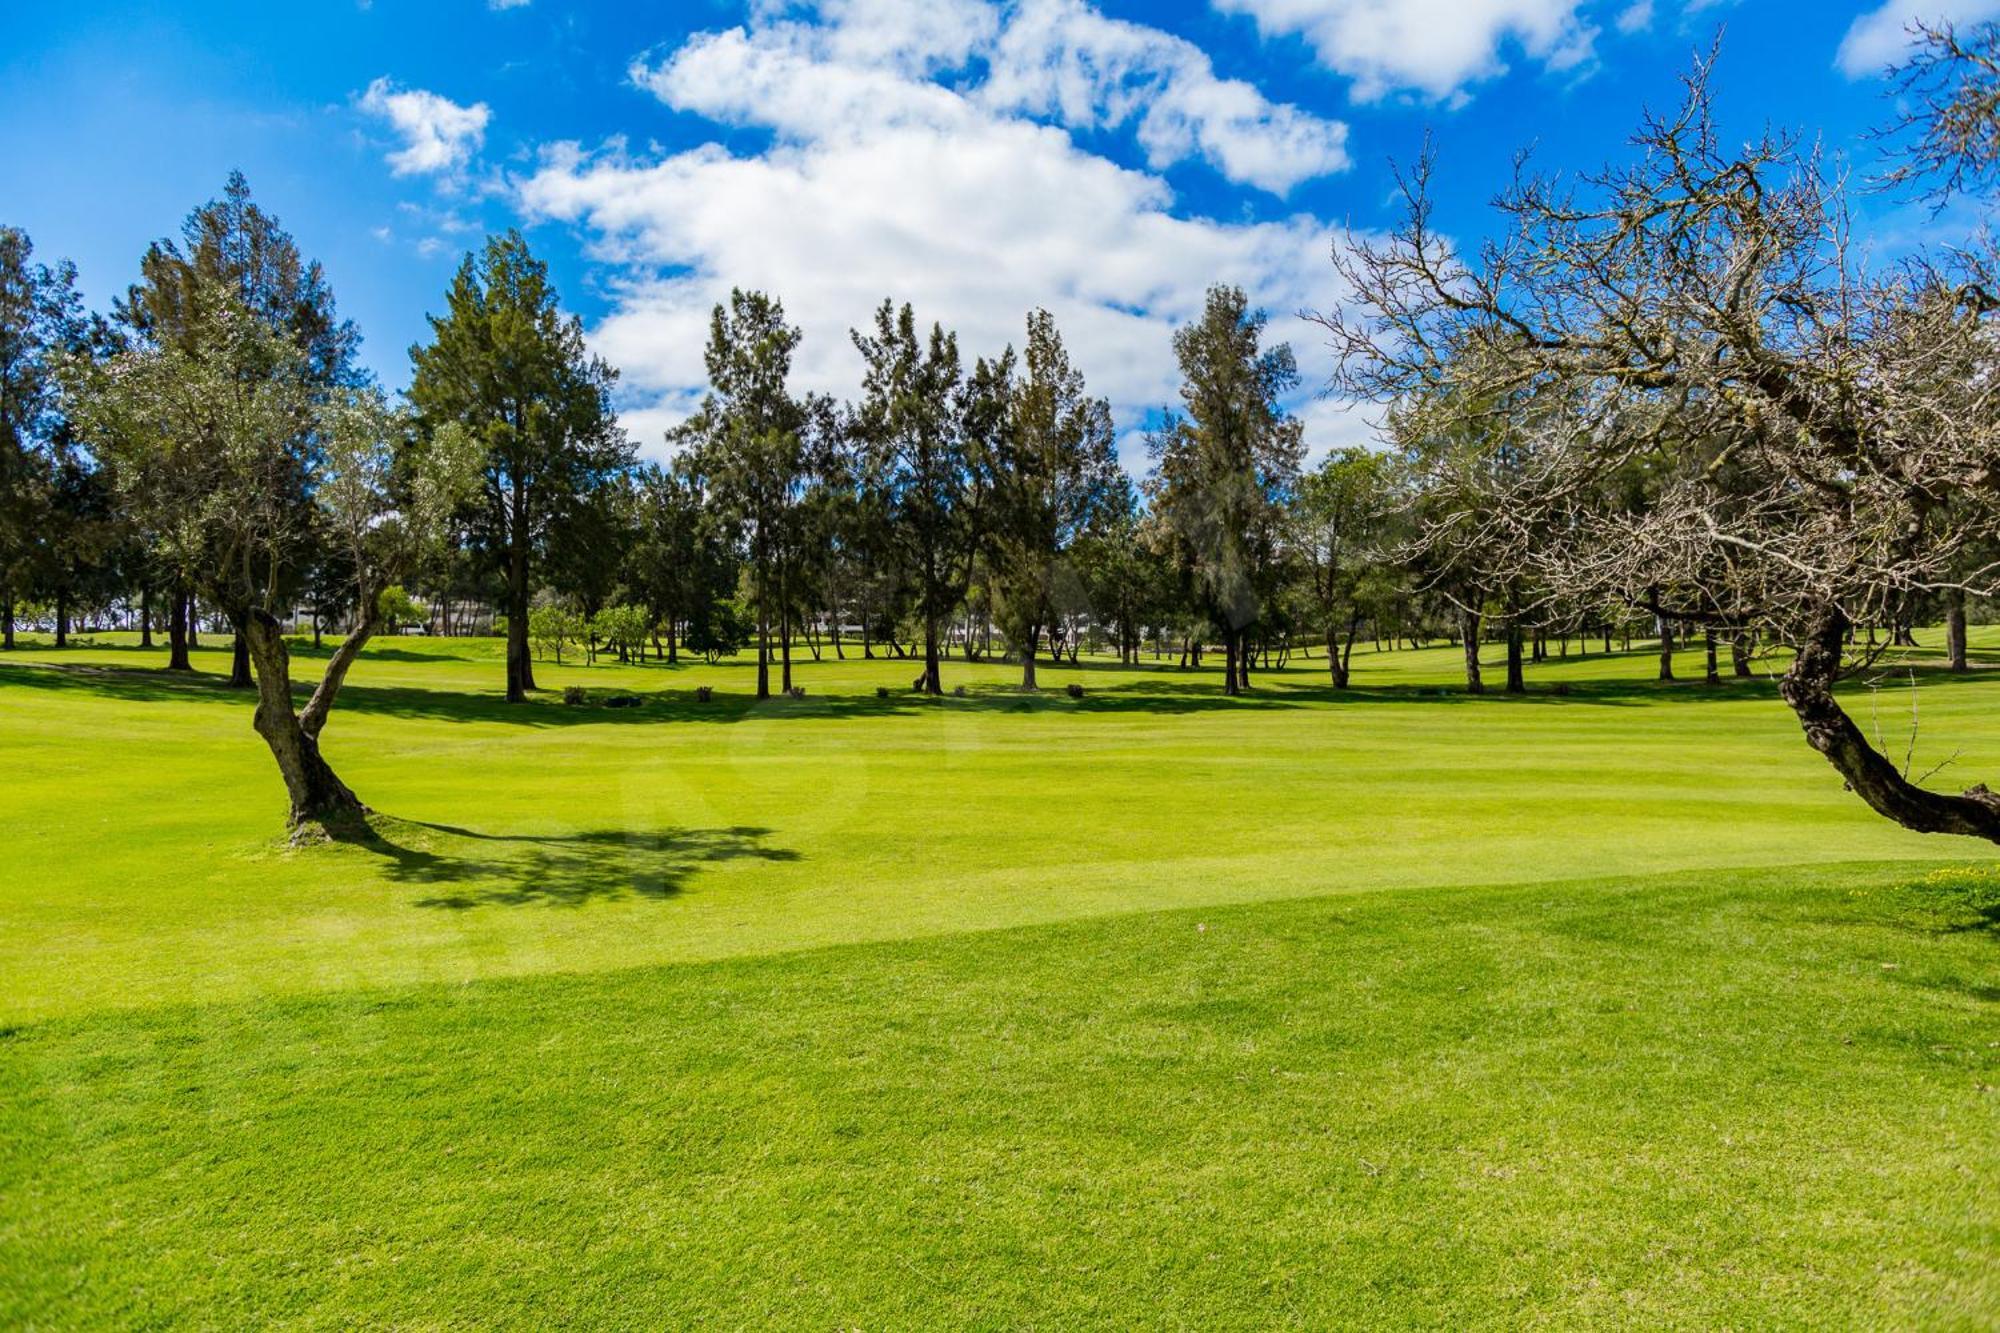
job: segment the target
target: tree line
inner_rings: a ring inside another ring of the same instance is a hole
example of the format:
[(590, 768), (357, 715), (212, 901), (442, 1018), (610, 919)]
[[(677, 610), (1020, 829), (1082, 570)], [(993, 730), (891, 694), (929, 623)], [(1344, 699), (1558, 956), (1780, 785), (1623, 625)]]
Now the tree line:
[[(611, 406), (615, 381), (519, 233), (492, 236), (457, 269), (398, 404), (368, 380), (323, 273), (252, 199), (240, 175), (141, 258), (141, 279), (103, 316), (84, 311), (71, 267), (36, 265), (24, 234), (0, 229), (0, 608), (10, 646), (17, 602), (48, 605), (60, 640), (76, 608), (136, 602), (144, 633), (163, 614), (171, 669), (184, 670), (197, 607), (214, 608), (234, 631), (237, 683), (258, 690), (256, 722), (285, 775), (295, 824), (325, 823), (361, 809), (318, 752), (318, 737), (356, 654), (396, 616), (505, 630), (507, 699), (526, 699), (540, 652), (755, 654), (757, 696), (792, 690), (795, 653), (907, 657), (918, 692), (941, 694), (947, 655), (1012, 657), (1033, 689), (1038, 665), (1101, 644), (1129, 662), (1150, 648), (1191, 668), (1213, 651), (1231, 695), (1292, 653), (1320, 650), (1333, 686), (1347, 687), (1356, 640), (1462, 643), (1468, 690), (1483, 692), (1479, 644), (1505, 642), (1507, 692), (1525, 689), (1525, 662), (1600, 638), (1658, 637), (1661, 675), (1671, 678), (1677, 637), (1700, 636), (1710, 679), (1747, 672), (1759, 646), (1785, 650), (1782, 691), (1815, 746), (1873, 807), (1910, 826), (2000, 838), (2000, 798), (1933, 794), (1882, 755), (1834, 702), (1832, 685), (1940, 614), (1961, 670), (1967, 598), (1984, 595), (2000, 542), (1990, 240), (1872, 271), (1846, 239), (1847, 181), (1811, 146), (1775, 133), (1729, 150), (1713, 126), (1704, 63), (1677, 112), (1642, 123), (1631, 164), (1571, 179), (1523, 175), (1500, 198), (1496, 238), (1465, 251), (1432, 229), (1428, 157), (1403, 177), (1407, 217), (1385, 242), (1351, 237), (1334, 254), (1351, 301), (1321, 318), (1342, 396), (1382, 405), (1385, 449), (1338, 449), (1308, 468), (1294, 355), (1239, 289), (1217, 285), (1172, 341), (1182, 387), (1145, 433), (1145, 480), (1121, 469), (1109, 403), (1090, 393), (1049, 313), (1028, 313), (1021, 346), (968, 357), (952, 332), (887, 299), (851, 337), (863, 374), (849, 402), (793, 387), (800, 333), (774, 294), (737, 290), (711, 314), (705, 399), (670, 436), (670, 463), (640, 463)], [(1906, 156), (1882, 186), (1979, 189), (1991, 174), (1995, 29), (1924, 29), (1901, 81)], [(303, 708), (295, 704), (288, 637), (300, 610), (342, 632)]]

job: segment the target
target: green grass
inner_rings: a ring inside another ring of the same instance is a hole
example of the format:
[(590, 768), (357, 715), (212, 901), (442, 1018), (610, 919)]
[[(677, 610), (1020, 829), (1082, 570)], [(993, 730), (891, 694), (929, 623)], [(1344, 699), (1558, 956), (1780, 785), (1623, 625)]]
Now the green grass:
[[(0, 1325), (604, 1325), (1321, 1327), (1331, 1323), (2000, 1326), (2000, 862), (1983, 846), (1907, 835), (1869, 814), (1802, 743), (1768, 681), (1655, 687), (1645, 655), (1548, 663), (1527, 699), (1460, 697), (1449, 650), (1368, 656), (1345, 697), (1306, 664), (1226, 701), (1208, 672), (1093, 664), (1043, 675), (1087, 694), (1021, 699), (1006, 665), (948, 664), (968, 698), (911, 699), (905, 662), (806, 663), (807, 699), (751, 704), (745, 666), (539, 668), (543, 684), (640, 695), (638, 709), (500, 704), (496, 644), (402, 639), (370, 651), (327, 734), (335, 764), (383, 815), (376, 844), (284, 848), (278, 785), (238, 694), (161, 676), (125, 641), (0, 658), (0, 826), (14, 831), (0, 875)], [(1923, 672), (1917, 770), (1962, 751), (1946, 779), (2000, 772), (2000, 681)], [(1901, 753), (1911, 690), (1899, 675), (1851, 705)]]

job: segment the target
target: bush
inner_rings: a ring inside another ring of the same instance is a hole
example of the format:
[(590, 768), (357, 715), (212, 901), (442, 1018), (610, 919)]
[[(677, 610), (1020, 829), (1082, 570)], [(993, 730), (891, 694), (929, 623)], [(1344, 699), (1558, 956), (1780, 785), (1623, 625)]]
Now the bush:
[(887, 699), (891, 697), (891, 690), (885, 686), (878, 686), (875, 691), (877, 699)]
[(562, 697), (564, 705), (582, 705), (587, 703), (587, 692), (584, 687), (572, 685), (563, 689)]
[(953, 693), (954, 697), (963, 698), (967, 696), (966, 686), (959, 685), (954, 688)]
[(1084, 687), (1077, 683), (1070, 683), (1066, 688), (1067, 696), (1073, 699), (1081, 699), (1084, 695)]
[(806, 689), (802, 686), (792, 686), (787, 692), (790, 697), (796, 699), (802, 699), (806, 697)]
[(696, 687), (695, 694), (696, 701), (700, 703), (710, 702), (712, 698), (712, 687), (705, 685)]

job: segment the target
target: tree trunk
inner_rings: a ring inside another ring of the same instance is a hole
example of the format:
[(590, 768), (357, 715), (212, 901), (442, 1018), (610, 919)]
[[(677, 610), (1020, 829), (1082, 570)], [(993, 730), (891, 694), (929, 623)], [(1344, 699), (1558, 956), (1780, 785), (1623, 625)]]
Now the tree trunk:
[(1968, 671), (1967, 644), (1967, 624), (1964, 592), (1958, 588), (1948, 591), (1946, 598), (1946, 633), (1949, 671), (1962, 673)]
[(65, 590), (59, 589), (56, 594), (55, 609), (56, 613), (54, 646), (60, 649), (68, 646), (69, 623), (70, 623), (67, 594)]
[(780, 633), (779, 638), (781, 657), (781, 688), (788, 696), (792, 688), (791, 634), (789, 610), (789, 599), (787, 596), (780, 608)]
[(11, 592), (0, 598), (0, 649), (11, 651), (16, 647), (16, 631), (14, 602)]
[[(507, 598), (508, 613), (506, 701), (510, 703), (526, 703), (528, 692), (536, 688), (531, 667), (529, 639), (529, 554), (524, 530), (525, 518), (518, 500), (514, 506), (515, 531), (510, 545)], [(363, 619), (367, 620), (367, 608), (363, 607)]]
[(1225, 654), (1225, 696), (1235, 696), (1240, 692), (1237, 671), (1237, 659), (1239, 651), (1238, 637), (1233, 629), (1225, 627), (1223, 631)]
[(232, 616), (255, 661), (259, 700), (252, 722), (271, 750), (285, 783), (290, 806), (288, 822), (296, 837), (314, 829), (336, 832), (365, 815), (367, 809), (333, 771), (320, 752), (319, 736), (349, 667), (374, 629), (372, 618), (364, 618), (330, 659), (323, 679), (303, 712), (294, 712), (287, 650), (278, 620), (260, 609), (241, 609)]
[(141, 649), (149, 649), (154, 648), (150, 588), (142, 586), (140, 615), (141, 631)]
[(1024, 638), (1024, 647), (1021, 653), (1022, 665), (1021, 690), (1032, 691), (1038, 689), (1037, 670), (1035, 658), (1040, 636), (1040, 625), (1032, 625), (1027, 628)]
[(758, 629), (756, 698), (762, 700), (770, 698), (770, 681), (769, 622), (768, 609), (760, 590), (758, 601)]
[(184, 591), (176, 590), (171, 594), (169, 613), (169, 630), (170, 660), (167, 669), (171, 671), (191, 671), (190, 644), (190, 608), (188, 595)]
[(1717, 637), (1711, 629), (1705, 633), (1705, 682), (1712, 687), (1722, 683), (1719, 667)]
[(231, 689), (246, 689), (254, 687), (255, 682), (252, 677), (248, 644), (241, 626), (237, 626), (233, 637), (231, 674), (228, 683)]
[(1675, 680), (1673, 665), (1673, 657), (1675, 646), (1672, 623), (1663, 617), (1659, 619), (1660, 647), (1658, 680), (1662, 682), (1671, 682)]
[(1506, 632), (1506, 673), (1505, 692), (1511, 694), (1525, 694), (1525, 682), (1523, 664), (1523, 634), (1515, 618), (1509, 616)]
[(1828, 759), (1853, 791), (1876, 812), (1903, 826), (1919, 832), (1958, 834), (2000, 843), (2000, 797), (1980, 783), (1955, 796), (1928, 791), (1908, 781), (1892, 762), (1876, 751), (1834, 697), (1833, 686), (1840, 674), (1843, 649), (1849, 625), (1838, 609), (1826, 612), (1810, 638), (1803, 643), (1780, 684), (1781, 696), (1799, 719), (1809, 744)]
[(1347, 672), (1340, 657), (1337, 631), (1333, 622), (1329, 621), (1325, 637), (1331, 683), (1334, 689), (1346, 689), (1348, 681)]
[(1736, 677), (1747, 678), (1752, 676), (1752, 640), (1749, 631), (1739, 631), (1732, 639), (1731, 650), (1733, 673)]
[(924, 619), (924, 670), (921, 678), (922, 692), (931, 695), (942, 695), (938, 623), (935, 616), (927, 612)]
[(1461, 627), (1467, 692), (1476, 695), (1485, 693), (1480, 662), (1480, 612), (1465, 609), (1462, 613)]

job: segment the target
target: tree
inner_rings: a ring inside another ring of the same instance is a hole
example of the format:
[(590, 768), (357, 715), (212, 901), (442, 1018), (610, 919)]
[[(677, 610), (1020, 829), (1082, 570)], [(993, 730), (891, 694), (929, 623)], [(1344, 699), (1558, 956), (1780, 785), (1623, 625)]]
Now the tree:
[(1022, 659), (1022, 689), (1036, 689), (1036, 655), (1042, 635), (1054, 617), (1052, 598), (1059, 568), (1094, 523), (1107, 514), (1118, 483), (1123, 480), (1115, 455), (1115, 433), (1107, 400), (1087, 397), (1082, 374), (1071, 363), (1051, 315), (1043, 309), (1029, 314), (1021, 376), (1015, 381), (995, 450), (990, 556), (999, 626)]
[(1912, 25), (1913, 49), (1889, 71), (1902, 110), (1883, 137), (1889, 141), (1895, 162), (1879, 184), (1889, 188), (1921, 182), (1925, 197), (1940, 206), (1960, 192), (1988, 193), (2000, 177), (2000, 22), (1979, 22), (1961, 30), (1952, 23), (1917, 21)]
[(862, 400), (853, 411), (849, 431), (867, 452), (867, 476), (879, 484), (886, 534), (910, 572), (923, 636), (924, 668), (917, 685), (925, 694), (942, 694), (939, 664), (942, 625), (963, 596), (976, 548), (977, 493), (972, 474), (975, 460), (967, 429), (988, 430), (997, 421), (1011, 364), (980, 361), (970, 386), (963, 380), (957, 340), (934, 323), (927, 340), (919, 336), (911, 307), (884, 302), (876, 313), (873, 335), (852, 334), (865, 363)]
[[(111, 460), (125, 502), (143, 515), (167, 565), (187, 577), (193, 592), (220, 607), (246, 638), (260, 693), (253, 724), (272, 752), (286, 786), (294, 834), (341, 830), (366, 810), (334, 772), (319, 748), (322, 732), (349, 670), (379, 624), (384, 592), (436, 535), (468, 489), (476, 455), (464, 431), (445, 429), (419, 448), (406, 421), (370, 389), (325, 389), (299, 346), (244, 306), (235, 287), (202, 273), (182, 289), (175, 335), (71, 366), (70, 400), (90, 441)], [(322, 543), (339, 545), (353, 574), (357, 624), (328, 661), (323, 676), (302, 710), (295, 703), (282, 622), (303, 569)]]
[(581, 643), (588, 631), (586, 620), (560, 598), (544, 596), (530, 609), (528, 620), (528, 636), (536, 655), (548, 655), (560, 666), (563, 662), (564, 651)]
[[(1352, 396), (1453, 406), (1502, 403), (1538, 441), (1494, 520), (1536, 535), (1529, 573), (1579, 606), (1615, 602), (1683, 624), (1763, 633), (1795, 653), (1780, 688), (1809, 742), (1873, 810), (1911, 829), (2000, 839), (2000, 798), (1978, 785), (1957, 796), (1928, 790), (1873, 746), (1841, 706), (1833, 687), (1871, 654), (1847, 652), (1852, 627), (1900, 622), (1912, 597), (1964, 587), (1965, 554), (2000, 532), (1994, 461), (2000, 454), (2000, 409), (1993, 403), (1995, 283), (1976, 257), (1869, 272), (1843, 245), (1841, 184), (1810, 151), (1777, 133), (1727, 151), (1713, 125), (1703, 66), (1677, 114), (1643, 122), (1633, 164), (1560, 185), (1524, 175), (1500, 200), (1506, 232), (1471, 256), (1450, 249), (1430, 229), (1426, 163), (1409, 179), (1407, 219), (1389, 242), (1349, 244), (1340, 262), (1359, 302), (1323, 320), (1337, 351), (1336, 387)], [(1642, 460), (1658, 481), (1632, 505), (1605, 503), (1616, 476)]]
[(24, 231), (0, 226), (0, 649), (15, 647), (15, 603), (33, 591), (49, 591), (57, 604), (58, 641), (67, 630), (67, 595), (81, 567), (102, 544), (104, 480), (70, 434), (59, 391), (58, 370), (65, 356), (85, 354), (92, 337), (77, 294), (75, 268), (67, 263), (52, 267), (33, 262), (33, 245)]
[(1202, 317), (1174, 333), (1174, 348), (1184, 381), (1180, 394), (1184, 415), (1172, 415), (1148, 440), (1155, 467), (1150, 483), (1152, 498), (1176, 544), (1195, 600), (1225, 642), (1225, 692), (1235, 695), (1247, 686), (1250, 634), (1270, 593), (1281, 508), (1297, 476), (1303, 454), (1301, 424), (1284, 410), (1280, 398), (1298, 384), (1296, 364), (1289, 345), (1262, 346), (1266, 316), (1250, 309), (1241, 289), (1219, 285), (1208, 290)]
[(1386, 541), (1395, 502), (1390, 460), (1386, 455), (1360, 448), (1337, 449), (1301, 480), (1293, 505), (1293, 543), (1304, 564), (1312, 609), (1322, 625), (1332, 685), (1342, 690), (1349, 684), (1352, 646), (1362, 621), (1388, 599), (1392, 582), (1384, 568), (1390, 561)]
[(729, 597), (736, 583), (736, 568), (727, 526), (706, 498), (706, 482), (693, 455), (683, 454), (669, 467), (643, 465), (637, 477), (636, 538), (625, 563), (624, 586), (644, 606), (655, 633), (666, 634), (665, 658), (676, 663), (683, 627), (705, 617), (710, 606)]
[(432, 342), (411, 348), (414, 371), (409, 397), (426, 432), (456, 423), (483, 449), (482, 485), (472, 513), (474, 538), (506, 576), (507, 700), (521, 703), (535, 686), (528, 644), (529, 615), (540, 561), (573, 527), (580, 506), (630, 466), (633, 455), (609, 405), (615, 370), (586, 351), (580, 321), (562, 313), (545, 264), (534, 258), (518, 231), (489, 238), (480, 253), (466, 255), (446, 295), (447, 313), (431, 317)]
[[(319, 263), (305, 260), (292, 236), (254, 202), (242, 172), (231, 172), (221, 197), (196, 208), (183, 223), (180, 238), (156, 241), (141, 260), (141, 280), (116, 307), (117, 317), (136, 339), (159, 346), (194, 335), (202, 290), (216, 285), (232, 293), (241, 309), (297, 349), (296, 368), (305, 383), (324, 389), (360, 387), (366, 380), (354, 364), (360, 336), (350, 321), (341, 318)], [(176, 575), (170, 634), (170, 669), (186, 669), (192, 608), (188, 599), (189, 571), (170, 571)], [(243, 627), (237, 625), (230, 684), (241, 689), (251, 686), (248, 645)]]
[(790, 579), (797, 561), (798, 513), (809, 472), (808, 437), (817, 403), (794, 397), (786, 384), (801, 331), (786, 323), (782, 303), (762, 293), (735, 289), (728, 304), (714, 306), (705, 357), (710, 389), (697, 413), (677, 431), (677, 438), (699, 453), (703, 470), (712, 480), (718, 500), (743, 533), (756, 627), (758, 699), (770, 697), (771, 632), (774, 611), (780, 617), (783, 660), (782, 688), (790, 690), (789, 619), (791, 612)]

